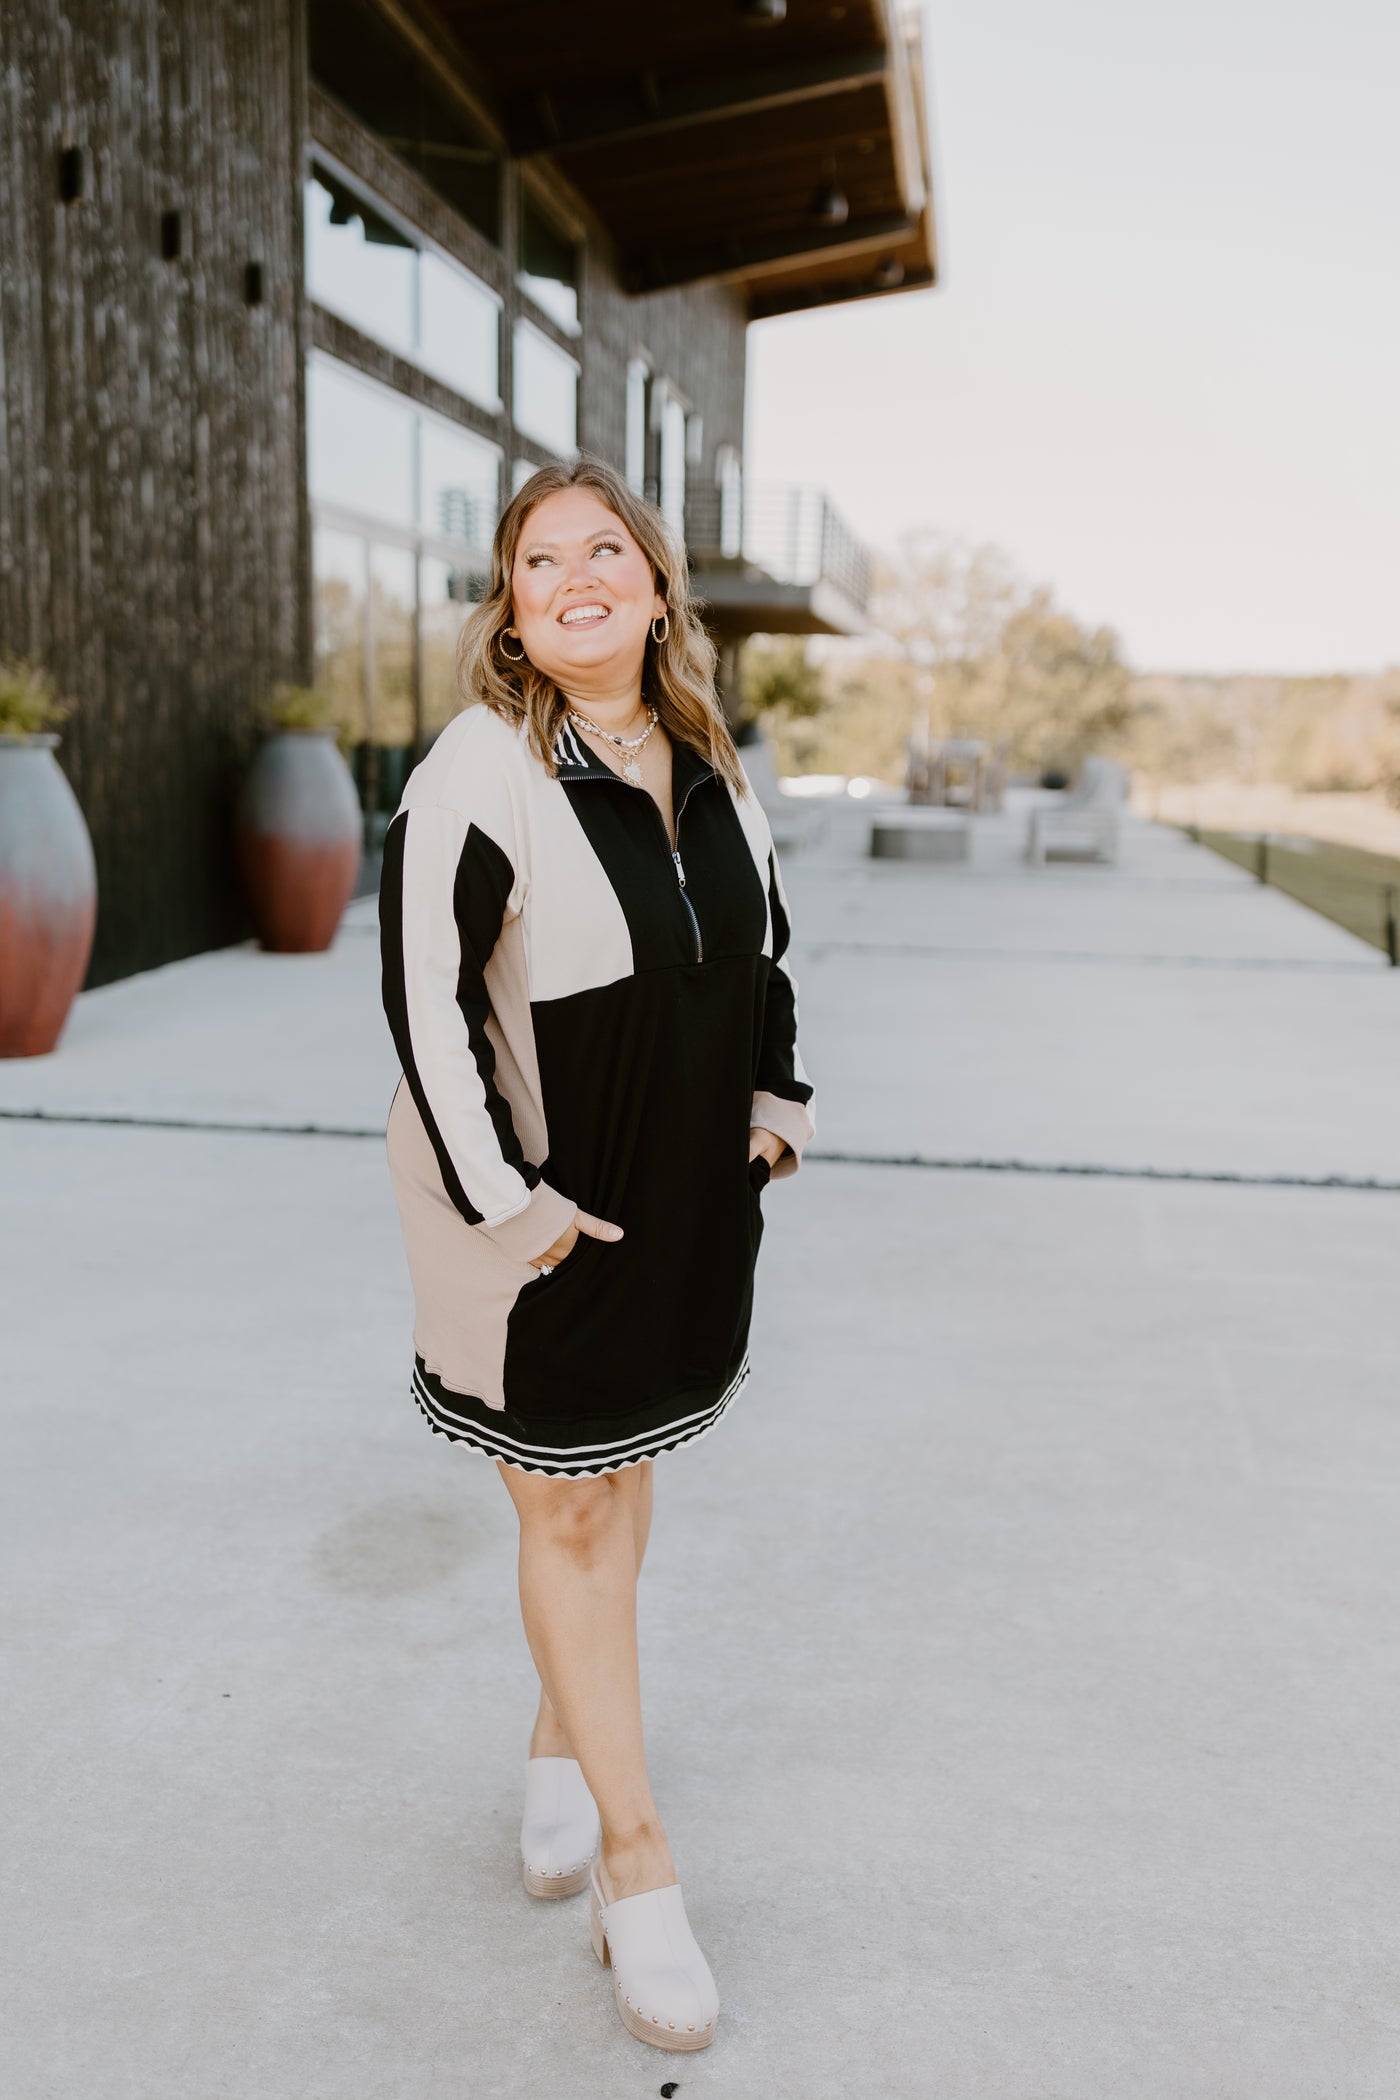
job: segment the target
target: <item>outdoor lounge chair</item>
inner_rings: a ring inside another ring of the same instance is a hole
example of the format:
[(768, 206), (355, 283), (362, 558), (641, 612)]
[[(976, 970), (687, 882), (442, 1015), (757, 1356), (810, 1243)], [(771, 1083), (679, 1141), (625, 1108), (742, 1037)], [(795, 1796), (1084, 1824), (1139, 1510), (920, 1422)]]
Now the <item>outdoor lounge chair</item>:
[(1127, 794), (1128, 774), (1116, 761), (1090, 756), (1084, 760), (1076, 783), (1058, 802), (1037, 807), (1030, 815), (1025, 856), (1032, 863), (1042, 864), (1052, 855), (1114, 862), (1118, 859), (1121, 810)]

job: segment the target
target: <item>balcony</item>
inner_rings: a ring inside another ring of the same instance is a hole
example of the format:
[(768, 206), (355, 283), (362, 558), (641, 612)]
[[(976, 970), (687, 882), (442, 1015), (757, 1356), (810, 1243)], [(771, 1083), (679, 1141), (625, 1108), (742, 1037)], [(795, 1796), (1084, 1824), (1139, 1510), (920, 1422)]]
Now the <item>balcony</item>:
[(697, 595), (704, 601), (707, 624), (725, 640), (752, 632), (851, 635), (864, 632), (871, 591), (871, 556), (821, 489), (804, 486), (761, 485), (739, 489), (732, 484), (694, 487), (687, 492), (685, 508), (686, 541)]

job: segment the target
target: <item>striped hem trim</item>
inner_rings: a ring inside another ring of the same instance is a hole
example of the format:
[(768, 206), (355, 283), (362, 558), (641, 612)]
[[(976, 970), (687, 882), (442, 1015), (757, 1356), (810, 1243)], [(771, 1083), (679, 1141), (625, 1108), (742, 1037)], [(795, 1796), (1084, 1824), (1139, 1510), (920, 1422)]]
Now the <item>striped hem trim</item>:
[(411, 1388), (414, 1400), (434, 1432), (515, 1469), (568, 1478), (592, 1478), (622, 1470), (704, 1437), (716, 1428), (749, 1375), (751, 1367), (748, 1355), (721, 1397), (707, 1408), (638, 1437), (619, 1439), (614, 1445), (582, 1447), (572, 1454), (560, 1447), (534, 1446), (448, 1413), (423, 1384), (415, 1368)]

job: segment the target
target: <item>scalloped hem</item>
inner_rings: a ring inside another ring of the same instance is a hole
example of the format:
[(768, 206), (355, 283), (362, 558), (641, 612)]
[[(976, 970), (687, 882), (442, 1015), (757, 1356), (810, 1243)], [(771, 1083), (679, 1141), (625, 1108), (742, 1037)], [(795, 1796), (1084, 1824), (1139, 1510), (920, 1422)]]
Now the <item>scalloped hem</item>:
[(616, 1448), (595, 1458), (582, 1452), (575, 1459), (565, 1452), (520, 1444), (508, 1451), (489, 1433), (463, 1421), (440, 1419), (438, 1404), (421, 1384), (416, 1371), (410, 1386), (415, 1403), (435, 1435), (517, 1470), (564, 1478), (595, 1478), (624, 1470), (667, 1452), (697, 1442), (720, 1425), (732, 1401), (750, 1376), (751, 1366), (747, 1353), (737, 1373), (719, 1399), (706, 1409), (649, 1433), (644, 1439), (622, 1439)]

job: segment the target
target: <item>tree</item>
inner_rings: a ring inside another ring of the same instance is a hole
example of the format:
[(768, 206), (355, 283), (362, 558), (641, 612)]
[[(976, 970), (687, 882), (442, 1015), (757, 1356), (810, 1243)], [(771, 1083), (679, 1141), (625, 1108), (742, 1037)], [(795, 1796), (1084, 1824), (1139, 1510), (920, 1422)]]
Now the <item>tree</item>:
[(871, 625), (898, 643), (905, 656), (916, 665), (936, 673), (994, 654), (1007, 620), (1025, 593), (1005, 552), (990, 544), (972, 546), (928, 529), (902, 536), (894, 555), (879, 561), (870, 610)]
[(1089, 751), (1117, 741), (1131, 716), (1131, 677), (1111, 628), (1088, 628), (1057, 604), (1049, 587), (1027, 587), (1002, 551), (989, 545), (971, 547), (938, 534), (909, 535), (882, 572), (871, 615), (899, 643), (907, 660), (923, 672), (929, 731), (934, 736), (969, 736), (1004, 747), (1013, 766), (1037, 770), (1051, 764), (1072, 765)]
[(755, 637), (744, 643), (741, 664), (741, 690), (746, 714), (751, 717), (781, 709), (785, 718), (803, 718), (819, 714), (827, 699), (820, 671), (810, 663), (802, 638), (793, 636)]
[(1116, 745), (1132, 714), (1131, 674), (1122, 660), (1117, 636), (1109, 627), (1087, 628), (1056, 605), (1049, 590), (1041, 586), (1008, 617), (990, 666), (995, 694), (986, 722), (991, 741), (1006, 741), (1013, 763), (1039, 770), (1051, 764), (1072, 765), (1092, 751)]
[(1086, 752), (1119, 744), (1132, 714), (1131, 677), (1112, 629), (1087, 627), (1058, 605), (1048, 587), (1029, 587), (1002, 550), (926, 531), (906, 536), (879, 568), (870, 609), (875, 644), (862, 652), (834, 648), (819, 668), (810, 663), (800, 640), (762, 639), (745, 647), (742, 685), (748, 710), (765, 713), (783, 771), (870, 774), (896, 782), (904, 779), (909, 739), (972, 736), (1002, 750), (1013, 767), (1039, 772), (1051, 764), (1071, 768)]

